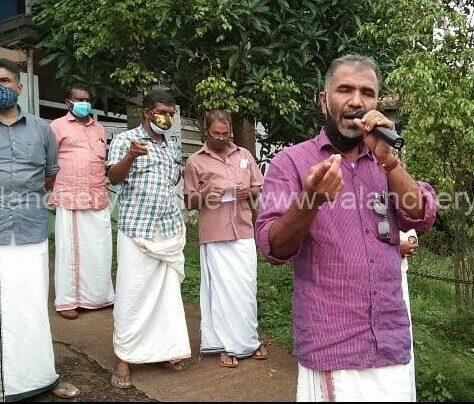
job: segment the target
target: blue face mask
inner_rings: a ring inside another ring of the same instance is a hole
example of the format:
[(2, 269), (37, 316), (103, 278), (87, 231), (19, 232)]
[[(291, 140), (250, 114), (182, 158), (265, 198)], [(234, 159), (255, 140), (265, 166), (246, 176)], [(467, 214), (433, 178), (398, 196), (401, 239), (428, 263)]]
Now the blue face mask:
[(18, 100), (18, 93), (2, 85), (0, 85), (0, 109), (7, 109), (12, 107), (16, 105)]
[(75, 116), (79, 118), (83, 118), (87, 117), (90, 113), (92, 108), (90, 102), (85, 101), (82, 101), (78, 102), (72, 102), (73, 105), (72, 112)]

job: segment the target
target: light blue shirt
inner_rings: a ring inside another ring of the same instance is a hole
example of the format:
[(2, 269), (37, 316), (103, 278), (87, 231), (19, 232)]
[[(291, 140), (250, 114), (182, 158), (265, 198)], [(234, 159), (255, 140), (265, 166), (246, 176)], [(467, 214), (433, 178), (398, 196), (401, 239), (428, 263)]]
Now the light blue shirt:
[(44, 241), (48, 235), (48, 212), (46, 208), (46, 200), (45, 177), (55, 176), (59, 169), (57, 162), (57, 144), (47, 122), (38, 117), (19, 110), (19, 115), (16, 121), (9, 126), (0, 120), (0, 245), (6, 245), (11, 243), (13, 233), (16, 244), (38, 243)]

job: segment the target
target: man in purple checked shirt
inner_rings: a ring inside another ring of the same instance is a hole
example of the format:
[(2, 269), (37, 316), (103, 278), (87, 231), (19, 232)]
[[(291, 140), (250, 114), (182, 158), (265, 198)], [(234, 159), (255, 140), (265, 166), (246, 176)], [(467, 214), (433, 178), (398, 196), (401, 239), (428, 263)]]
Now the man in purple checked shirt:
[[(325, 126), (315, 138), (282, 151), (272, 161), (264, 182), (260, 211), (256, 226), (256, 239), (260, 249), (270, 262), (278, 265), (290, 260), (294, 271), (294, 296), (293, 307), (295, 352), (299, 365), (297, 401), (409, 401), (413, 398), (409, 369), (411, 341), (407, 309), (402, 296), (399, 244), (399, 230), (415, 229), (424, 232), (432, 226), (437, 210), (434, 190), (428, 184), (415, 181), (399, 163), (388, 144), (371, 133), (375, 125), (393, 129), (394, 124), (376, 109), (381, 77), (379, 68), (372, 58), (356, 55), (346, 55), (333, 61), (326, 75), (324, 90), (318, 95), (326, 120)], [(362, 119), (355, 118), (355, 112), (360, 109), (366, 111)]]

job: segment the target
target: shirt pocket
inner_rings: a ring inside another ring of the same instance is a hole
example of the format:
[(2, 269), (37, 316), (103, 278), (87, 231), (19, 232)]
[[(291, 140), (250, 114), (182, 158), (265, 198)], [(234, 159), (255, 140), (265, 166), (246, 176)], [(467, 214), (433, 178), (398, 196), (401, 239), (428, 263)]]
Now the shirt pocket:
[(44, 166), (46, 163), (46, 152), (44, 146), (41, 142), (29, 140), (26, 140), (21, 146), (21, 147), (18, 151), (19, 156), (26, 164), (30, 164), (34, 166)]
[(99, 157), (100, 161), (105, 161), (106, 153), (106, 144), (104, 140), (103, 139), (99, 139), (94, 141), (92, 146), (92, 150), (95, 156)]

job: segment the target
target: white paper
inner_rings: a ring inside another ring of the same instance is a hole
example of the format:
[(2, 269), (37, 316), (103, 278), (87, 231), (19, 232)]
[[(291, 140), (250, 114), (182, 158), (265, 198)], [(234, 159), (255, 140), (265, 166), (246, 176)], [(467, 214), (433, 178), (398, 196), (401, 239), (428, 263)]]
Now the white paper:
[(243, 169), (247, 169), (248, 165), (248, 160), (246, 159), (241, 159), (240, 162), (240, 168)]
[(232, 187), (224, 189), (224, 192), (221, 199), (221, 202), (228, 202), (233, 201), (236, 199), (235, 196), (235, 187)]

